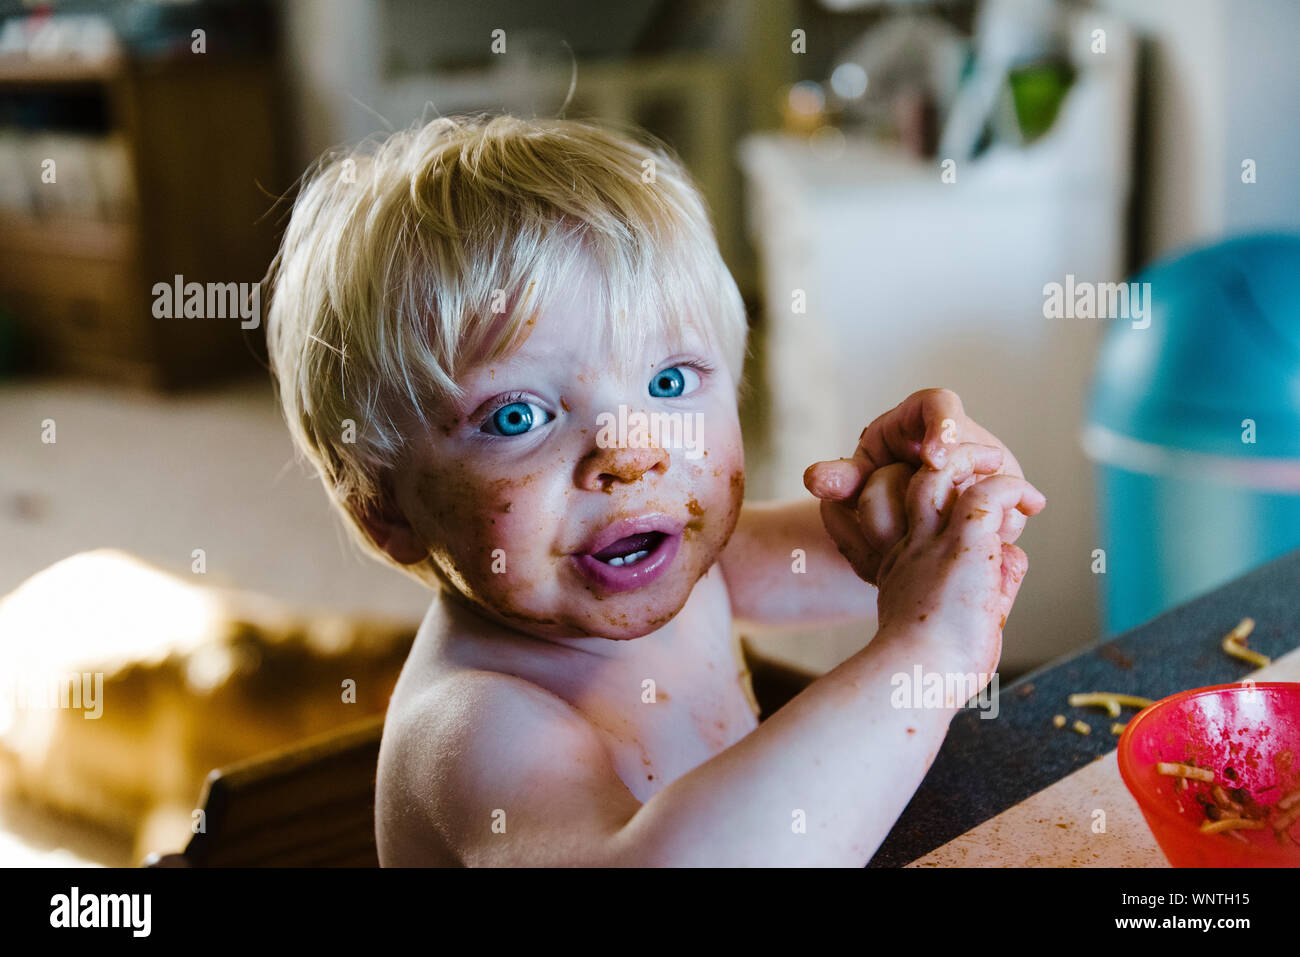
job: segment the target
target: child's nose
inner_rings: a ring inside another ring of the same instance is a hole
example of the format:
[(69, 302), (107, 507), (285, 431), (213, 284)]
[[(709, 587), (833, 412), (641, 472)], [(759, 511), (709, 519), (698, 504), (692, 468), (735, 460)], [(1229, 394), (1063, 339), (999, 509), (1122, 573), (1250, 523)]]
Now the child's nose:
[(581, 460), (578, 467), (577, 482), (580, 488), (595, 491), (608, 491), (614, 482), (633, 483), (638, 481), (648, 472), (665, 473), (670, 465), (670, 456), (666, 449), (655, 447), (615, 447), (611, 448), (597, 448)]

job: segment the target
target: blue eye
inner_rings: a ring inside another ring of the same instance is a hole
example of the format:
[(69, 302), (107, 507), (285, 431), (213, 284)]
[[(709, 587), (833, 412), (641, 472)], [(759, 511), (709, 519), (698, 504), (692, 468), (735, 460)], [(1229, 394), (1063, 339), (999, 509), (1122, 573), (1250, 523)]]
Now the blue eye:
[(530, 403), (519, 401), (515, 401), (502, 406), (491, 415), (483, 428), (490, 433), (508, 437), (524, 434), (532, 430), (535, 422), (542, 425), (546, 420), (546, 413), (538, 407)]
[(681, 396), (699, 386), (699, 377), (695, 370), (684, 366), (668, 368), (656, 373), (649, 384), (649, 391), (651, 396), (668, 398)]

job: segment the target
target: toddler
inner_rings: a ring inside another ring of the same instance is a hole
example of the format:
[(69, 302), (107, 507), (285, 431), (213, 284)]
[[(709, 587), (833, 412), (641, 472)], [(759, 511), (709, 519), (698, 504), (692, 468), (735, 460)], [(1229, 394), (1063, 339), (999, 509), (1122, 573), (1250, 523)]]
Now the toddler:
[[(442, 118), (323, 162), (304, 182), (272, 272), (267, 340), (287, 424), (359, 542), (436, 593), (387, 708), (374, 805), (382, 865), (865, 865), (925, 775), (962, 700), (911, 709), (891, 706), (891, 676), (923, 670), (986, 676), (996, 669), (1004, 623), (1028, 564), (1014, 540), (1045, 503), (999, 440), (966, 417), (957, 396), (941, 389), (919, 391), (866, 427), (851, 458), (813, 464), (803, 478), (813, 497), (796, 503), (744, 503), (744, 457), (736, 408), (748, 327), (741, 298), (720, 257), (703, 202), (678, 161), (659, 143), (577, 122), (499, 117)], [(871, 643), (760, 723), (733, 637), (735, 624), (804, 625), (876, 620)]]

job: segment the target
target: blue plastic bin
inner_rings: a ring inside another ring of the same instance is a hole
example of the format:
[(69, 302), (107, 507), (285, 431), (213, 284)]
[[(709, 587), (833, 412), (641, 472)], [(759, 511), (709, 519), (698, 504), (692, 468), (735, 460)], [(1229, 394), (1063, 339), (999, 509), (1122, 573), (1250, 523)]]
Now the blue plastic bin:
[(1105, 551), (1105, 573), (1100, 576), (1106, 632), (1120, 633), (1251, 568), (1300, 547), (1300, 236), (1267, 235), (1242, 238), (1199, 249), (1148, 268), (1133, 281), (1150, 283), (1150, 325), (1144, 329), (1127, 320), (1114, 320), (1102, 345), (1094, 377), (1084, 447), (1096, 467), (1101, 546)]

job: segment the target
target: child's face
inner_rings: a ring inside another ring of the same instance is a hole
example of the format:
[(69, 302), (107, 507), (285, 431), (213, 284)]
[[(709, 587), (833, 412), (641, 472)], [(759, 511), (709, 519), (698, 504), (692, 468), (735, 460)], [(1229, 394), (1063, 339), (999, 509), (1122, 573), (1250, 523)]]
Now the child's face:
[(743, 496), (743, 452), (733, 383), (723, 357), (694, 330), (683, 327), (679, 343), (648, 335), (641, 355), (614, 361), (588, 305), (591, 278), (583, 273), (570, 298), (531, 320), (528, 338), (514, 355), (478, 366), (462, 376), (463, 402), (433, 409), (431, 433), (415, 437), (394, 482), (396, 504), (448, 580), (476, 604), (516, 629), (544, 636), (634, 638), (657, 630), (683, 607), (698, 579), (711, 568), (734, 528)]

